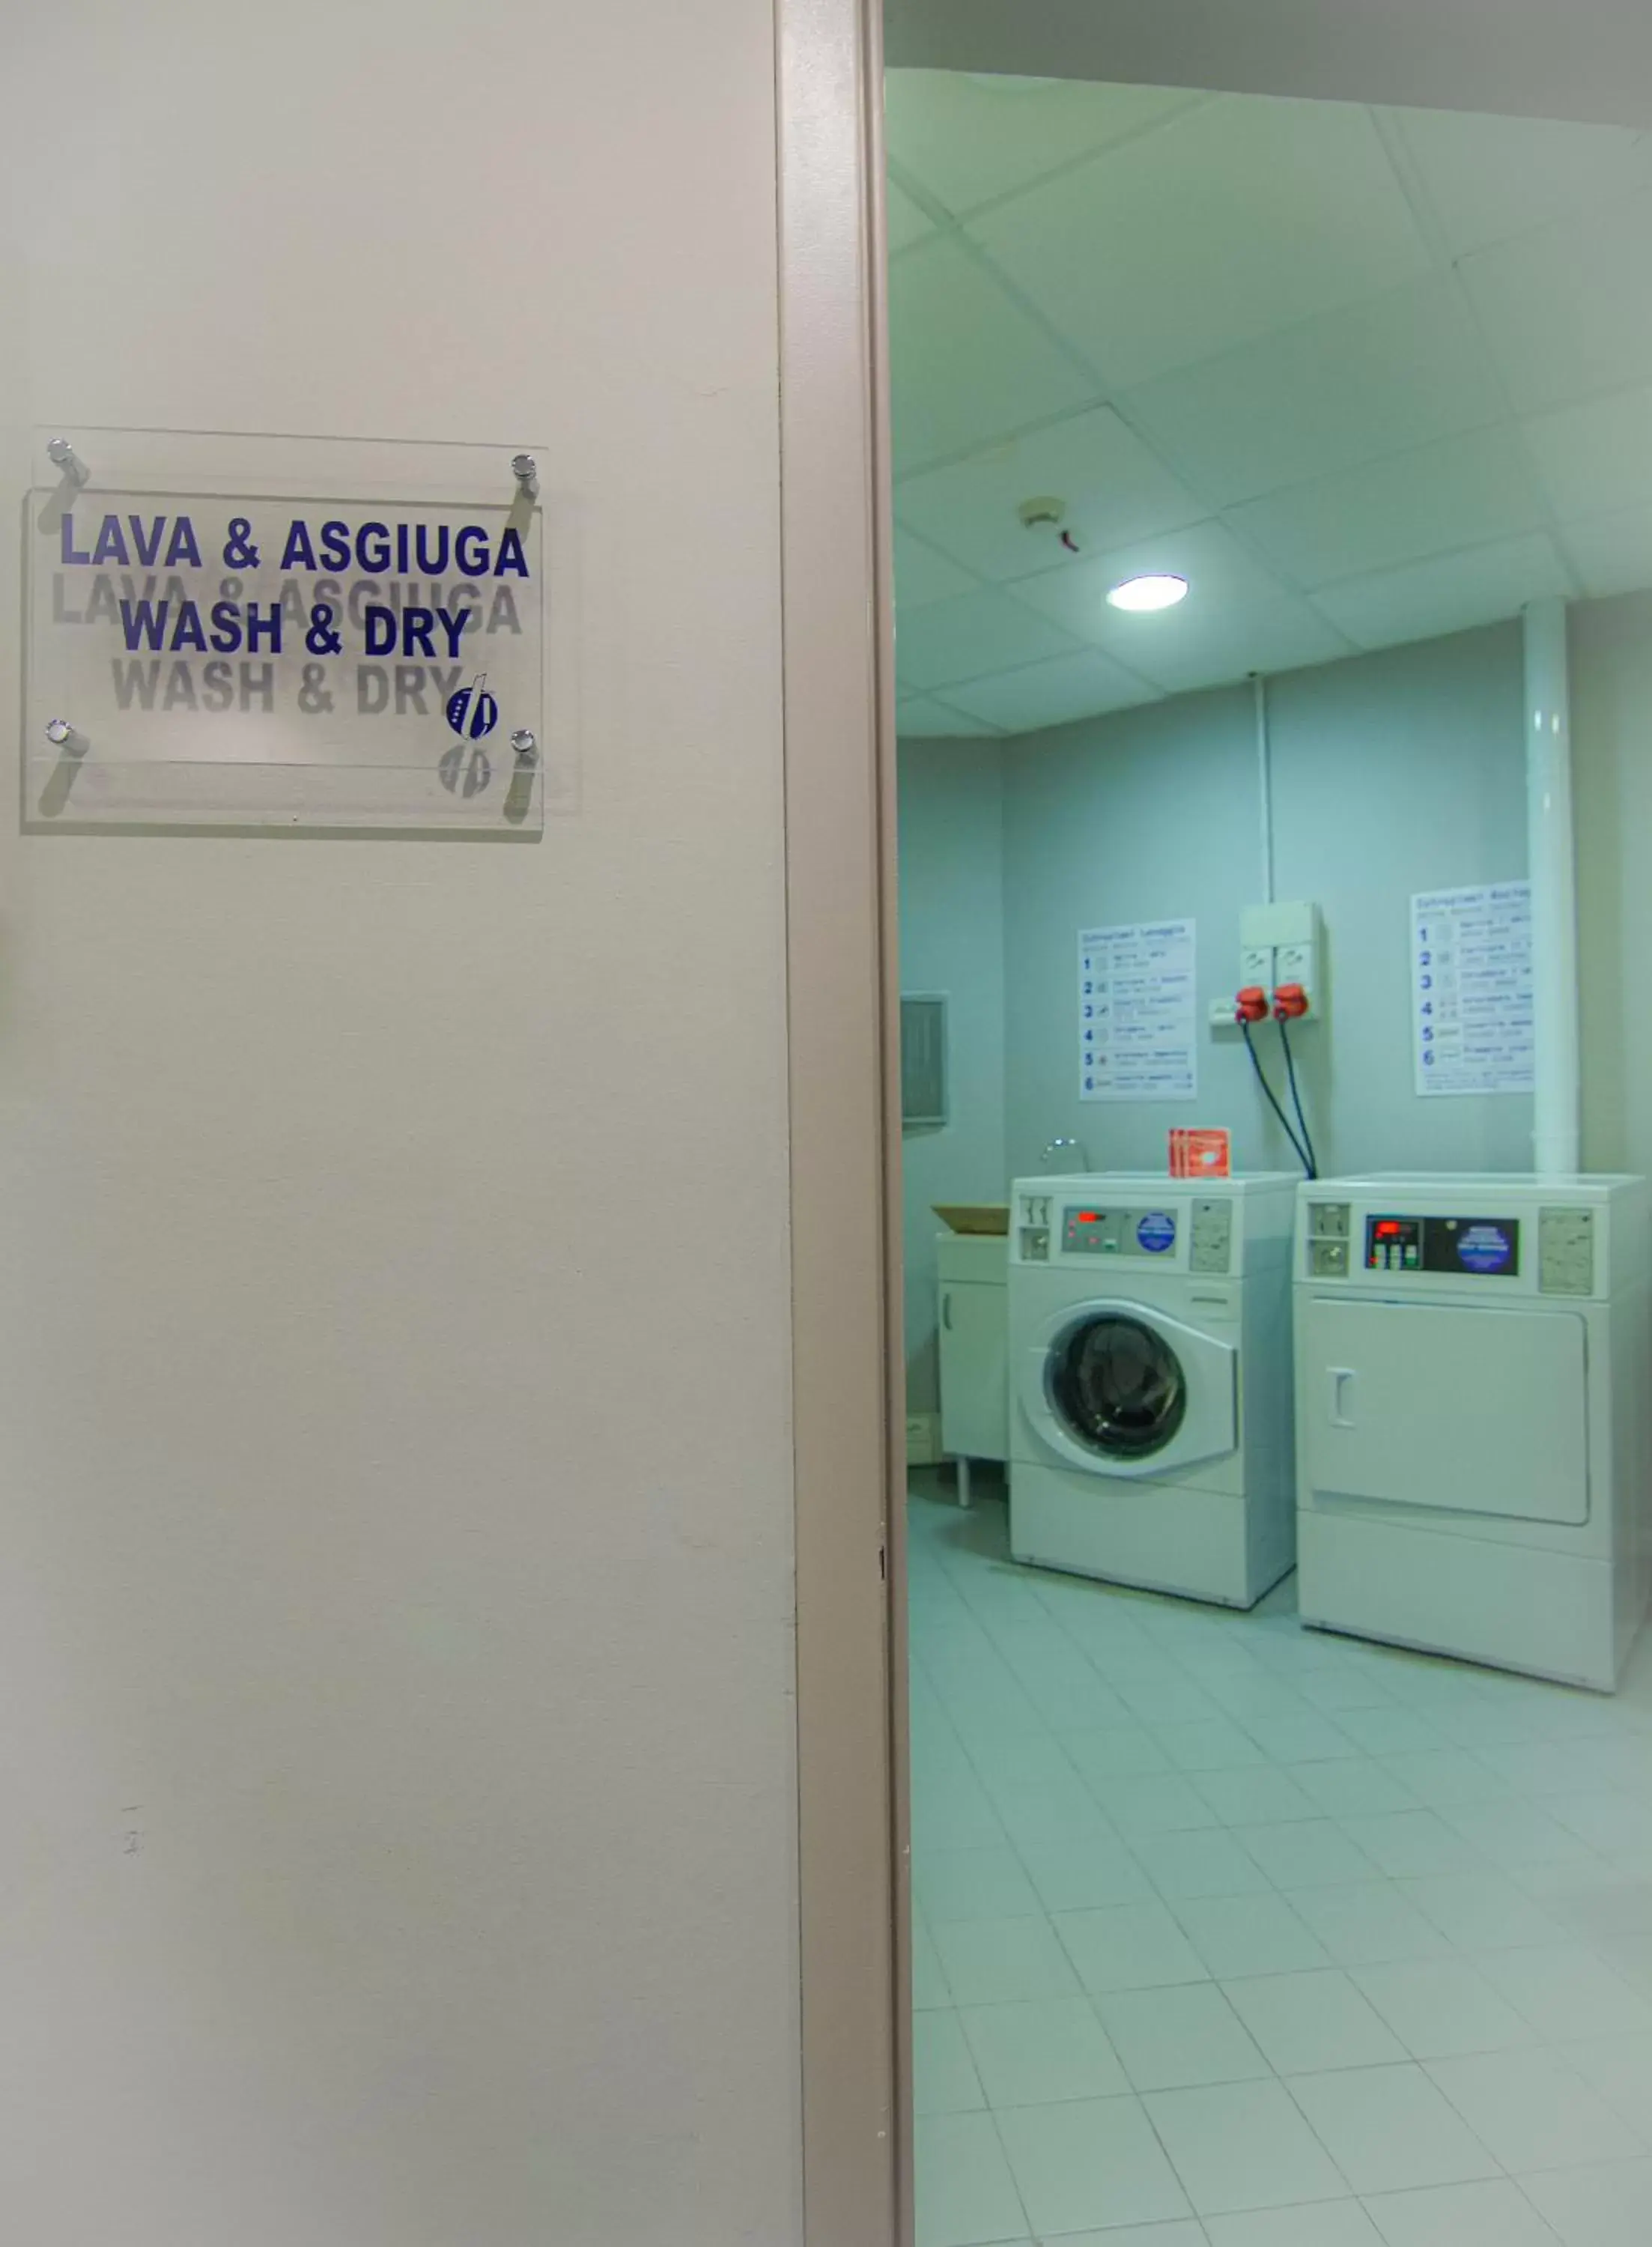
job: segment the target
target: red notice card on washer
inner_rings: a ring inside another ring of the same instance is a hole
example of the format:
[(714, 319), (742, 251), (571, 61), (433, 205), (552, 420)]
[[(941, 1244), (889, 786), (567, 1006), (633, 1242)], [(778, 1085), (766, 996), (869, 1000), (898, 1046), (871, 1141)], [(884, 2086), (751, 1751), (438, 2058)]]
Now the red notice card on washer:
[(1227, 1177), (1231, 1175), (1231, 1142), (1228, 1130), (1218, 1127), (1200, 1128), (1173, 1128), (1170, 1133), (1169, 1168), (1171, 1178)]

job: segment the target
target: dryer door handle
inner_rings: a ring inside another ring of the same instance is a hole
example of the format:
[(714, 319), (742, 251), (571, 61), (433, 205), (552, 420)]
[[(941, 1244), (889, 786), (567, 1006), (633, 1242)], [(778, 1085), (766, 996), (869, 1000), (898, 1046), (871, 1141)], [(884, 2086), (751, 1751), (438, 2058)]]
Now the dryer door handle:
[(949, 1332), (952, 1330), (952, 1303), (951, 1291), (944, 1291), (942, 1297), (942, 1322), (944, 1329)]
[(1328, 1369), (1330, 1383), (1329, 1410), (1331, 1424), (1339, 1428), (1352, 1428), (1355, 1424), (1351, 1409), (1355, 1372), (1353, 1369), (1333, 1367)]

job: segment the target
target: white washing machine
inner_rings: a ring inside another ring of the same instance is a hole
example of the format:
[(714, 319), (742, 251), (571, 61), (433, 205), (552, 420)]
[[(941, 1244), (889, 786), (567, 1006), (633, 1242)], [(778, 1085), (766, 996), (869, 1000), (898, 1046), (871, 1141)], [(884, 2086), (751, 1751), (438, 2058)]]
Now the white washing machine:
[(1648, 1447), (1649, 1199), (1641, 1178), (1395, 1175), (1306, 1185), (1300, 1189), (1295, 1290), (1299, 1581), (1302, 1620), (1313, 1625), (1611, 1690), (1646, 1610), (1652, 1557), (1652, 1457)]
[(1289, 1278), (1296, 1180), (1284, 1174), (1183, 1182), (1144, 1172), (1020, 1179), (1014, 1187), (1008, 1304), (1011, 1364), (1010, 1533), (1013, 1557), (1021, 1561), (1242, 1608), (1250, 1607), (1292, 1567), (1294, 1517)]

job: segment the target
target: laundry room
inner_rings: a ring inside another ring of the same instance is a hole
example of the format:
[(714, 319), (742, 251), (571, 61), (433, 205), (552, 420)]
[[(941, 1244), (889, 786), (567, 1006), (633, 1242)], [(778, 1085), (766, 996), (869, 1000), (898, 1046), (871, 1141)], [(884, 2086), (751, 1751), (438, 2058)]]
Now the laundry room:
[(1106, 2239), (1136, 2247), (1625, 2247), (1645, 2237), (1652, 2174), (1652, 1048), (1637, 1021), (1636, 964), (1652, 954), (1652, 894), (1634, 837), (1652, 830), (1652, 303), (1644, 285), (1652, 135), (1594, 124), (898, 68), (886, 85), (896, 594), (915, 2156), (918, 2247)]

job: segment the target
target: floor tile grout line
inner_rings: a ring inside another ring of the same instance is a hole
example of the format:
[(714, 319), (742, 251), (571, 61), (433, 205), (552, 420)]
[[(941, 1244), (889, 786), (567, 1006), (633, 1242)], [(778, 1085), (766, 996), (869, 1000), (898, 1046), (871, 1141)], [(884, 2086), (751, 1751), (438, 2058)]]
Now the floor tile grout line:
[(1560, 2234), (1549, 2222), (1548, 2218), (1530, 2195), (1525, 2191), (1521, 2180), (1518, 2177), (1512, 2177), (1510, 2181), (1553, 2243), (1555, 2247), (1563, 2247)]
[[(1482, 1691), (1475, 1695), (1457, 1692), (1457, 1723), (1441, 1728), (1450, 1745), (1444, 1752), (1457, 1752), (1471, 1759), (1491, 1783), (1505, 1785), (1510, 1791), (1503, 1799), (1515, 1806), (1504, 1815), (1541, 1815), (1542, 1795), (1518, 1790), (1481, 1750), (1492, 1751), (1501, 1745), (1563, 1748), (1568, 1737), (1565, 1726), (1528, 1731), (1501, 1741), (1487, 1736), (1487, 1725), (1472, 1718), (1472, 1706), (1485, 1707), (1492, 1697)], [(1442, 1866), (1437, 1871), (1391, 1874), (1374, 1864), (1370, 1882), (1357, 1884), (1389, 1891), (1403, 1901), (1412, 1902), (1417, 1885), (1439, 1880), (1494, 1878), (1505, 1880), (1512, 1892), (1533, 1898), (1534, 1908), (1540, 1909), (1565, 1875), (1572, 1860), (1564, 1855), (1551, 1868), (1537, 1862), (1508, 1863), (1482, 1849), (1478, 1866)], [(976, 1603), (973, 1611), (966, 1603), (963, 1608), (979, 1643), (984, 1642), (1013, 1677), (1016, 1673), (1015, 1651), (1026, 1644), (1025, 1618), (1012, 1612), (1015, 1602), (986, 1599)], [(1577, 1922), (1555, 1914), (1556, 1941), (1552, 1943), (1526, 1943), (1507, 1946), (1509, 1950), (1569, 1950), (1593, 1960), (1632, 1994), (1639, 1995), (1637, 1985), (1625, 1977), (1620, 1962), (1612, 1954), (1608, 1945), (1614, 1931), (1585, 1921)], [(1470, 1950), (1430, 1921), (1440, 1944), (1440, 1956), (1450, 1957), (1489, 1984), (1522, 2024), (1533, 2042), (1521, 2049), (1538, 2050), (1553, 2055), (1580, 2083), (1588, 2081), (1562, 2054), (1556, 2053), (1547, 2029), (1529, 2007), (1508, 1999), (1494, 1980), (1485, 1976), (1484, 1962), (1487, 1954), (1482, 1950)], [(1150, 1899), (1164, 1910), (1178, 1927), (1184, 1925), (1176, 1904), (1208, 1901), (1201, 1896), (1172, 1896), (1151, 1871), (1152, 1845), (1169, 1837), (1159, 1834), (1121, 1828), (1105, 1817), (1104, 1803), (1096, 1804), (1110, 1842), (1140, 1869), (1150, 1892)], [(949, 1738), (960, 1758), (963, 1767), (980, 1779), (985, 1766), (996, 1758), (995, 1768), (1001, 1771), (1004, 1764), (999, 1744), (978, 1725), (953, 1725), (945, 1688), (924, 1672), (925, 1682), (934, 1697), (936, 1714), (945, 1719), (944, 1737)], [(1629, 1886), (1643, 1868), (1615, 1866), (1608, 1853), (1589, 1847), (1587, 1839), (1574, 1834), (1572, 1828), (1563, 1828), (1577, 1843), (1578, 1880)], [(992, 1846), (1004, 1849), (1009, 1859), (1031, 1883), (1034, 1859), (1041, 1845), (1029, 1837), (1027, 1827), (1013, 1830), (989, 1794), (993, 1825), (999, 1839)], [(1032, 1704), (1036, 1716), (1037, 1736), (1051, 1740), (1067, 1767), (1076, 1775), (1081, 1791), (1094, 1798), (1096, 1789), (1089, 1773), (1074, 1763), (1056, 1720), (1047, 1712), (1051, 1688), (1038, 1695), (1036, 1686)], [(1620, 1711), (1614, 1730), (1603, 1730), (1603, 1720), (1597, 1715), (1589, 1720), (1587, 1737), (1618, 1746), (1621, 1755), (1645, 1735), (1641, 1713), (1628, 1704)], [(1604, 1805), (1615, 1799), (1631, 1802), (1643, 1801), (1627, 1783), (1614, 1780), (1605, 1765), (1581, 1775), (1583, 1784), (1564, 1790), (1581, 1801), (1585, 1796), (1598, 1797)], [(1150, 1659), (1170, 1671), (1178, 1671), (1203, 1693), (1209, 1685), (1209, 1675), (1190, 1667), (1184, 1657), (1186, 1648), (1163, 1639), (1150, 1650)], [(1408, 2060), (1381, 2063), (1389, 2066), (1410, 2066), (1425, 2077), (1452, 2111), (1459, 2115), (1472, 2139), (1484, 2145), (1472, 2126), (1430, 2071), (1427, 2059), (1411, 2051), (1405, 2039), (1396, 2034), (1396, 2040), (1409, 2055)], [(1191, 1829), (1172, 1828), (1173, 1833), (1189, 1832), (1238, 1839), (1247, 1858), (1254, 1854), (1239, 1821), (1227, 1822), (1215, 1816), (1215, 1821)], [(1292, 1916), (1301, 1919), (1296, 1899), (1301, 1889), (1283, 1890), (1265, 1863), (1257, 1867), (1266, 1885), (1261, 1890), (1245, 1893), (1278, 1895)], [(1105, 1993), (1091, 1990), (1080, 1977), (1077, 1984), (1088, 2016), (1095, 2019), (1104, 2039), (1107, 2032), (1099, 2008)], [(1054, 1923), (1056, 1917), (1034, 1884), (1031, 1891), (1039, 1900), (1035, 1915), (1054, 1933), (1069, 1963), (1075, 1964)], [(1378, 1813), (1355, 1812), (1331, 1817), (1316, 1803), (1314, 1821), (1341, 1832), (1351, 1818)], [(1132, 1708), (1132, 1718), (1156, 1743), (1164, 1726), (1155, 1725), (1151, 1706)], [(1332, 1960), (1331, 1968), (1356, 1988), (1362, 1987), (1355, 1977), (1362, 1970), (1357, 1961), (1337, 1958)], [(1271, 1821), (1252, 1821), (1247, 1830), (1252, 1840), (1264, 1830), (1287, 1831), (1293, 1819), (1278, 1827)], [(1259, 2056), (1269, 2072), (1265, 2077), (1236, 2080), (1288, 2081), (1265, 2052)], [(1098, 1675), (1104, 1688), (1115, 1693), (1121, 1682), (1087, 1660), (1086, 1668)], [(1380, 1767), (1381, 1759), (1350, 1734), (1350, 1742), (1369, 1764)], [(1111, 2094), (1145, 2097), (1121, 2061), (1121, 2078), (1132, 2086), (1130, 2092)], [(1228, 1995), (1220, 1977), (1212, 1975), (1195, 1986), (1219, 1989), (1225, 2000)], [(1192, 1783), (1206, 1774), (1174, 1768), (1169, 1775)], [(1499, 2175), (1508, 2180), (1511, 2175), (1488, 2148), (1485, 2158), (1492, 2162)], [(1438, 1804), (1418, 1799), (1416, 1808), (1437, 1816)], [(1315, 1711), (1326, 1718), (1335, 1726), (1335, 1702)], [(1025, 1687), (1028, 1666), (1024, 1653), (1016, 1683)], [(1371, 2009), (1392, 2032), (1393, 2027), (1378, 2005)], [(1057, 1616), (1052, 1618), (1064, 1641), (1072, 1639)], [(1524, 2191), (1521, 2196), (1541, 2221), (1541, 2213)], [(1336, 2073), (1347, 2071), (1334, 2067), (1307, 2071), (1318, 2073)], [(1437, 1700), (1441, 1689), (1437, 1682), (1430, 1684), (1430, 1694)], [(1608, 2040), (1587, 2036), (1572, 2041), (1593, 2042)], [(1194, 1945), (1196, 1953), (1208, 1967), (1210, 1959)], [(1442, 1713), (1439, 1709), (1430, 1706), (1430, 1720)], [(1556, 1701), (1546, 1704), (1551, 1711), (1565, 1704)], [(958, 2011), (954, 1994), (948, 1986), (947, 1995), (954, 1998), (953, 2011)], [(1538, 1876), (1546, 1870), (1550, 1875), (1546, 1882)], [(1293, 1767), (1273, 1766), (1273, 1769), (1287, 1771)], [(1302, 1969), (1298, 1971), (1328, 1970), (1321, 1969)], [(1645, 1870), (1652, 1875), (1652, 1862)], [(1138, 1701), (1150, 1697), (1142, 1693)]]
[(1029, 2242), (1034, 2237), (1031, 2214), (1007, 2142), (998, 2121), (997, 2111), (989, 2107), (986, 2110), (991, 2118), (993, 2134), (1002, 2154), (1007, 2172), (1009, 2175), (1025, 2223)]
[[(1424, 2077), (1437, 2092), (1448, 2104), (1471, 2137), (1486, 2156), (1496, 2167), (1499, 2179), (1510, 2177), (1510, 2173), (1494, 2153), (1485, 2143), (1472, 2126), (1451, 2100), (1441, 2086), (1433, 2083), (1433, 2079), (1429, 2076), (1425, 2065), (1413, 2056), (1405, 2065)], [(1414, 2188), (1400, 2187), (1396, 2189), (1428, 2189), (1428, 2187)], [(1309, 2122), (1309, 2127), (1313, 2127), (1311, 2119), (1303, 2109), (1304, 2119)], [(1292, 2091), (1293, 2100), (1300, 2107), (1300, 2102), (1295, 2099), (1295, 2092)], [(1291, 2090), (1290, 2079), (1285, 2079), (1287, 2091)], [(1357, 2194), (1358, 2189), (1354, 2187), (1350, 2179), (1350, 2190)], [(1322, 2073), (1326, 2071), (1312, 2071), (1311, 2073)], [(1476, 2180), (1464, 2180), (1461, 2182), (1473, 2182)], [(1401, 2063), (1393, 2063), (1396, 2066)]]

